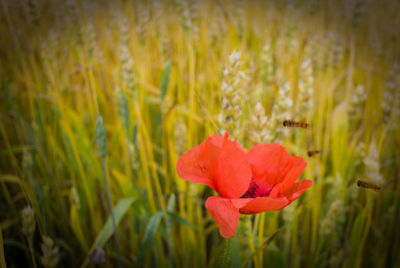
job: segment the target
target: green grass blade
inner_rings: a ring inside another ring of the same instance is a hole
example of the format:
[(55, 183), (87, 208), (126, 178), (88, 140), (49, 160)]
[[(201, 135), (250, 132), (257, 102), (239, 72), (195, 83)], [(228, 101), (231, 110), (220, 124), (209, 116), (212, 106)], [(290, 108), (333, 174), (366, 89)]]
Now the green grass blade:
[[(106, 223), (97, 237), (92, 247), (93, 248), (103, 247), (105, 243), (109, 238), (112, 234), (113, 232), (111, 220), (111, 216), (109, 216), (106, 222)], [(117, 205), (113, 208), (116, 224), (118, 224), (122, 218), (126, 213), (133, 202), (135, 200), (132, 198), (123, 198), (125, 199), (120, 199), (120, 200)]]
[(252, 253), (254, 254), (249, 255), (246, 259), (242, 265), (242, 267), (246, 267), (247, 263), (255, 256), (261, 252), (263, 250), (268, 247), (268, 246), (273, 240), (284, 228), (283, 227), (279, 229), (274, 233), (273, 233), (267, 241), (255, 250), (256, 251)]
[(175, 221), (189, 227), (193, 229), (197, 229), (197, 227), (187, 221), (175, 213), (170, 211), (166, 212), (166, 213), (168, 216), (169, 217)]
[(160, 89), (161, 87), (161, 96), (160, 94), (161, 103), (162, 103), (167, 93), (169, 82), (170, 73), (171, 67), (171, 62), (168, 60), (164, 68), (161, 80)]
[(145, 253), (146, 253), (147, 249), (154, 237), (155, 232), (156, 232), (162, 218), (165, 214), (165, 212), (164, 211), (160, 211), (156, 213), (150, 218), (148, 225), (147, 225), (143, 240), (138, 259), (140, 265), (142, 261)]
[[(107, 220), (105, 224), (100, 232), (97, 236), (89, 252), (88, 256), (89, 256), (92, 251), (96, 248), (102, 248), (114, 232), (114, 228), (113, 230), (111, 215), (110, 215)], [(123, 198), (125, 199), (120, 199), (118, 203), (113, 209), (116, 225), (120, 222), (123, 217), (127, 212), (129, 208), (132, 204), (134, 200), (133, 198)], [(84, 267), (86, 262), (88, 261), (88, 257), (87, 257), (83, 265), (82, 266)]]

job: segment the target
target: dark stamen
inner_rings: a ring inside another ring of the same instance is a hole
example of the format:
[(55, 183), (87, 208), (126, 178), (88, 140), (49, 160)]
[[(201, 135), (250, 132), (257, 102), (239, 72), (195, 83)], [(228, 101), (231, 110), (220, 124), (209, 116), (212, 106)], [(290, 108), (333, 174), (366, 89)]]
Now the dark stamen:
[(257, 190), (259, 186), (253, 181), (255, 180), (252, 180), (249, 186), (249, 188), (246, 193), (241, 197), (244, 198), (255, 198), (256, 196)]
[(244, 195), (240, 198), (249, 198), (264, 197), (269, 195), (270, 191), (266, 192), (259, 188), (259, 185), (256, 184), (253, 178), (252, 181), (251, 181), (248, 189)]

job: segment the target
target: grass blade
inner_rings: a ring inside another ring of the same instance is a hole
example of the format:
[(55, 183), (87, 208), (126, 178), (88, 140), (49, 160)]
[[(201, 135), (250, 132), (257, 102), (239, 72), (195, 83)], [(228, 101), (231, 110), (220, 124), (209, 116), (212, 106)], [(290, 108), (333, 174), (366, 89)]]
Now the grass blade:
[[(102, 230), (97, 237), (92, 247), (93, 248), (103, 247), (105, 243), (113, 233), (111, 219), (111, 217), (109, 216)], [(118, 224), (127, 211), (129, 207), (130, 207), (134, 200), (133, 198), (124, 198), (119, 201), (117, 205), (113, 208), (116, 224)]]
[(259, 247), (249, 256), (246, 259), (242, 265), (242, 267), (245, 267), (248, 262), (255, 256), (258, 254), (268, 246), (273, 240), (284, 228), (281, 228), (271, 235), (271, 236), (263, 245)]
[(167, 93), (169, 82), (170, 73), (171, 67), (171, 62), (168, 60), (164, 68), (161, 80), (160, 89), (161, 87), (161, 96), (160, 94), (161, 103), (162, 103)]
[(189, 227), (193, 229), (197, 229), (197, 227), (187, 221), (175, 213), (170, 211), (166, 212), (166, 214), (172, 219), (177, 222)]
[(144, 237), (141, 248), (139, 253), (138, 262), (140, 265), (142, 261), (147, 249), (154, 237), (154, 235), (157, 230), (161, 220), (165, 213), (164, 211), (160, 211), (156, 213), (155, 213), (150, 219), (145, 232)]
[(2, 231), (2, 227), (0, 224), (0, 267), (3, 268), (7, 267), (6, 264), (4, 251), (3, 244)]
[[(98, 234), (96, 238), (82, 267), (86, 266), (88, 261), (88, 257), (95, 248), (102, 248), (111, 236), (113, 234), (114, 230), (112, 224), (111, 214), (107, 220), (99, 234)], [(128, 210), (128, 209), (132, 204), (134, 200), (133, 198), (125, 198), (119, 200), (118, 204), (114, 207), (113, 211), (114, 213), (116, 226), (119, 223)]]

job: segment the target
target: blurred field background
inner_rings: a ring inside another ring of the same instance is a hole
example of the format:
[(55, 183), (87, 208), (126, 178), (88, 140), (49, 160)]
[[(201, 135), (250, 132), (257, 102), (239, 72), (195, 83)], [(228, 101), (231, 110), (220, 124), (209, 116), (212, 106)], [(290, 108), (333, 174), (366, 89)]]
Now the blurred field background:
[[(110, 218), (105, 177), (108, 182), (115, 215), (121, 260), (124, 267), (373, 267), (400, 267), (399, 117), (400, 113), (400, 2), (387, 0), (329, 1), (160, 1), (77, 1), (37, 0), (15, 1), (1, 0), (0, 51), (0, 263), (9, 267), (68, 267), (91, 266), (104, 248), (105, 260), (101, 267), (117, 267), (119, 258)], [(299, 200), (283, 210), (253, 215), (242, 215), (228, 258), (224, 240), (204, 207), (205, 199), (215, 193), (203, 186), (187, 182), (176, 176), (176, 161), (182, 153), (223, 130), (227, 131), (248, 150), (255, 144), (277, 142), (283, 144), (290, 154), (303, 156), (308, 164), (302, 177), (314, 180), (314, 185)], [(286, 119), (312, 123), (311, 129), (284, 129), (281, 122)], [(382, 186), (381, 192), (356, 187), (357, 178)], [(100, 136), (96, 134), (96, 121), (101, 132), (102, 118), (106, 132), (106, 152)], [(306, 154), (309, 149), (321, 150), (320, 154), (310, 157)]]

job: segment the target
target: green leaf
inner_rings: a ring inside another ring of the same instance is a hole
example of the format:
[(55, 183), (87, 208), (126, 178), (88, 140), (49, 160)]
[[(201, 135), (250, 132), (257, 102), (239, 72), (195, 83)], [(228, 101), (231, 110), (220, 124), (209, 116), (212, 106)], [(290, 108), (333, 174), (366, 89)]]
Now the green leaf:
[(164, 100), (165, 96), (167, 93), (169, 82), (170, 73), (171, 67), (171, 62), (168, 60), (164, 68), (161, 80), (160, 89), (161, 87), (161, 92), (160, 99), (161, 97), (161, 102)]
[[(106, 222), (101, 231), (98, 235), (92, 247), (93, 248), (99, 248), (103, 247), (106, 242), (111, 236), (113, 233), (112, 223), (111, 216), (109, 216)], [(126, 213), (129, 207), (130, 207), (134, 200), (133, 198), (123, 198), (125, 199), (120, 199), (118, 203), (113, 209), (116, 225), (118, 225), (118, 224), (122, 218)]]
[[(89, 259), (89, 257), (92, 251), (97, 248), (102, 248), (113, 233), (114, 231), (112, 224), (111, 214), (107, 220), (105, 224), (100, 232), (97, 236), (84, 262), (81, 267), (86, 267), (88, 263)], [(134, 199), (132, 198), (124, 198), (119, 200), (118, 204), (113, 208), (113, 211), (115, 219), (115, 224), (118, 225), (118, 224), (126, 213), (134, 201)]]
[(193, 229), (197, 229), (197, 227), (193, 225), (175, 213), (170, 211), (167, 211), (166, 213), (169, 217), (177, 222), (187, 226)]
[(165, 213), (164, 211), (159, 211), (151, 217), (145, 231), (144, 237), (141, 248), (140, 249), (138, 260), (139, 264), (140, 264), (147, 249), (154, 237), (154, 235), (157, 230), (161, 220)]
[(265, 242), (259, 247), (249, 256), (247, 258), (242, 265), (242, 267), (245, 267), (248, 262), (255, 256), (261, 252), (270, 245), (273, 240), (285, 227), (282, 227), (276, 231), (268, 238), (266, 242)]
[[(176, 200), (175, 195), (173, 192), (168, 199), (167, 212), (169, 212), (173, 213), (175, 209), (175, 202)], [(168, 235), (170, 238), (171, 239), (172, 237), (172, 233), (171, 235), (172, 229), (172, 221), (171, 217), (168, 217), (166, 221), (166, 226)], [(170, 242), (172, 243), (171, 240)]]
[[(167, 217), (166, 222), (166, 228), (167, 238), (169, 249), (172, 255), (173, 251), (174, 252), (172, 236), (172, 217)], [(173, 193), (169, 196), (167, 208), (167, 212), (169, 212), (173, 213), (175, 209), (175, 203), (176, 201), (175, 194)]]
[(102, 115), (98, 115), (96, 125), (96, 140), (98, 147), (100, 156), (103, 158), (107, 157), (106, 156), (106, 145), (107, 147), (106, 140), (106, 132), (103, 120), (101, 116)]
[(165, 212), (164, 211), (160, 211), (158, 212), (152, 216), (146, 228), (145, 234), (144, 236), (143, 243), (144, 247), (147, 247), (148, 246), (156, 231), (162, 218), (165, 214)]
[(167, 210), (171, 212), (173, 212), (175, 209), (175, 200), (176, 202), (175, 194), (172, 193), (169, 198), (168, 203)]

